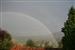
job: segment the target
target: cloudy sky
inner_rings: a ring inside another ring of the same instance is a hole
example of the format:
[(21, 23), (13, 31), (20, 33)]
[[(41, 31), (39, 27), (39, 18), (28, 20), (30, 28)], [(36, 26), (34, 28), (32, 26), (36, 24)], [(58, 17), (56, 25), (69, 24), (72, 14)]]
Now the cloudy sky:
[[(56, 32), (60, 31), (60, 29), (63, 25), (63, 24), (65, 21), (67, 17), (67, 14), (69, 9), (73, 3), (73, 0), (62, 0), (64, 1), (60, 0), (43, 0), (45, 1), (41, 0), (31, 0), (33, 1), (29, 0), (2, 0), (2, 11), (7, 12), (18, 12), (26, 14), (28, 14), (33, 17), (39, 20), (43, 23), (49, 28), (51, 32)], [(1, 12), (1, 8), (0, 10)]]
[[(12, 12), (21, 13), (31, 16), (39, 21), (45, 25), (49, 30), (50, 31), (53, 33), (55, 33), (61, 31), (61, 29), (63, 26), (63, 25), (67, 18), (68, 11), (73, 4), (75, 7), (75, 1), (73, 0), (0, 0), (0, 12)], [(13, 29), (15, 26), (13, 26), (11, 25)], [(10, 22), (9, 27), (10, 25), (11, 24), (12, 24), (10, 21), (9, 24)], [(14, 28), (13, 31), (15, 31)], [(9, 17), (8, 20), (10, 19)], [(13, 14), (12, 16), (14, 16)], [(1, 26), (1, 22), (0, 24)]]

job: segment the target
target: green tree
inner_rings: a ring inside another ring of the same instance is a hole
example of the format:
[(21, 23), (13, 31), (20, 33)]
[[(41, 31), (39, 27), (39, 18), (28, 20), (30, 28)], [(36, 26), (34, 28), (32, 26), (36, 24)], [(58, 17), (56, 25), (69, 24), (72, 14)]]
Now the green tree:
[(50, 48), (49, 43), (49, 41), (46, 41), (45, 44), (45, 48)]
[(10, 50), (12, 42), (11, 44), (11, 38), (10, 34), (6, 31), (0, 29), (0, 50)]
[(34, 47), (35, 46), (33, 41), (30, 39), (28, 41), (27, 39), (26, 45), (32, 47)]
[(64, 32), (64, 37), (62, 39), (63, 46), (63, 50), (75, 50), (75, 8), (72, 6), (69, 11), (68, 16), (68, 20), (66, 20), (65, 24), (64, 22), (64, 27), (62, 29), (63, 34)]

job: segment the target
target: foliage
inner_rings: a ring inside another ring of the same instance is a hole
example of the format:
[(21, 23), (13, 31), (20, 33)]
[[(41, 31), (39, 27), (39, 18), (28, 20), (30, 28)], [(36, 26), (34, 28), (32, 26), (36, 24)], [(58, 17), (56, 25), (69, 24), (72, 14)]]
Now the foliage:
[(46, 41), (45, 44), (45, 48), (51, 48), (53, 47), (49, 45), (49, 41)]
[(34, 47), (35, 46), (33, 41), (30, 39), (28, 41), (27, 39), (26, 45), (32, 47)]
[(11, 38), (10, 34), (6, 31), (0, 29), (0, 50), (10, 50), (11, 46)]
[(67, 19), (65, 23), (64, 24), (64, 28), (63, 26), (62, 31), (64, 34), (65, 35), (62, 40), (63, 44), (63, 50), (75, 50), (75, 10), (73, 6), (72, 6), (70, 10), (69, 9), (68, 17), (68, 21)]

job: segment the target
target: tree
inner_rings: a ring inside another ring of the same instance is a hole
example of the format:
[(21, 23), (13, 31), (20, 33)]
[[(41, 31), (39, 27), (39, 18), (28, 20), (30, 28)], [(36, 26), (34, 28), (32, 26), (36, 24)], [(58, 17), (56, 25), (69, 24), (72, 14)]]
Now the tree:
[(64, 27), (62, 29), (63, 34), (64, 32), (64, 37), (62, 39), (63, 46), (63, 50), (75, 50), (75, 8), (72, 6), (69, 11), (68, 16), (68, 20), (66, 20), (65, 24), (64, 22)]
[(45, 44), (45, 48), (50, 48), (49, 43), (49, 41), (46, 41)]
[(6, 31), (0, 29), (0, 50), (10, 50), (12, 42), (11, 44), (11, 38), (10, 34)]
[(30, 39), (28, 41), (27, 39), (26, 45), (32, 47), (34, 47), (35, 46), (33, 41)]

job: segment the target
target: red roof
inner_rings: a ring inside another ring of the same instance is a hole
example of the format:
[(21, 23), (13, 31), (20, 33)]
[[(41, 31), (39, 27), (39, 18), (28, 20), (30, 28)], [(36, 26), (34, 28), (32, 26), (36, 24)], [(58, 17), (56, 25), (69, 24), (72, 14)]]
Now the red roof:
[(19, 45), (16, 45), (10, 49), (13, 50), (46, 50), (43, 48), (34, 48), (23, 46)]

